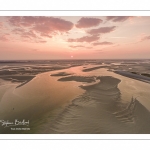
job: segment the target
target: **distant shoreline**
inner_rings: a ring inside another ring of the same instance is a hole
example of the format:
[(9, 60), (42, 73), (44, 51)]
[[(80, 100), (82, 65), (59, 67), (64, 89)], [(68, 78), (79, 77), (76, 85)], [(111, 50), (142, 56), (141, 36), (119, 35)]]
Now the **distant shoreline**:
[(150, 83), (150, 78), (149, 77), (136, 74), (125, 71), (114, 71), (114, 73), (116, 73), (120, 75), (134, 79), (148, 83)]

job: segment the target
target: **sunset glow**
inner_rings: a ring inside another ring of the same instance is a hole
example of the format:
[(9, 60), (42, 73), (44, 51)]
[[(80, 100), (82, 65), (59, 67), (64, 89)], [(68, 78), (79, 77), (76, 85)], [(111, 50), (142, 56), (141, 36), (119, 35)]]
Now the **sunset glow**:
[(48, 17), (40, 16), (42, 17), (26, 16), (18, 16), (16, 17), (0, 17), (0, 60), (13, 60), (42, 59), (104, 59), (145, 59), (150, 58), (150, 31), (149, 27), (150, 23), (150, 17), (113, 16), (87, 17), (72, 17)]

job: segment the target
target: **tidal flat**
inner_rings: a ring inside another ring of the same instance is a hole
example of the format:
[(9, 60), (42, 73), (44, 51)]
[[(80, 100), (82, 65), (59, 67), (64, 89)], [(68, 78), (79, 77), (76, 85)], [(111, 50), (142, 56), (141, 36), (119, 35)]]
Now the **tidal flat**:
[[(149, 91), (150, 87), (150, 60), (143, 60), (55, 60), (51, 61), (47, 60), (35, 61), (6, 61), (0, 62), (0, 120), (8, 120), (12, 123), (15, 119), (24, 120), (22, 119), (29, 120), (30, 124), (27, 126), (31, 130), (11, 130), (11, 126), (7, 127), (2, 126), (0, 121), (0, 133), (7, 134), (119, 134), (146, 134), (150, 133), (150, 98), (149, 100), (150, 95)], [(27, 127), (19, 125), (18, 127)]]

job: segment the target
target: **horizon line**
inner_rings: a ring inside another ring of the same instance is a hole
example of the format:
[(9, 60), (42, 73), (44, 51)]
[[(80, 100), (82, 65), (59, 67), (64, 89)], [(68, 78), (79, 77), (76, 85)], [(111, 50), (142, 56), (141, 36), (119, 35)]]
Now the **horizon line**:
[(94, 58), (95, 59), (88, 58), (86, 59), (3, 59), (1, 60), (0, 58), (0, 62), (3, 61), (45, 61), (43, 60), (47, 61), (60, 60), (150, 60), (150, 58), (111, 58), (113, 59), (109, 58), (102, 58), (98, 59)]
[(0, 10), (1, 11), (150, 11), (150, 10)]

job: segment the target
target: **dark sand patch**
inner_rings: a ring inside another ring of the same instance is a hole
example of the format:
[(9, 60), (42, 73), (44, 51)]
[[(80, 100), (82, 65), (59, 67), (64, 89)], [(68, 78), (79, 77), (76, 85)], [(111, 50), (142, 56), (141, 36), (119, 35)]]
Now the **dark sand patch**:
[(11, 75), (13, 76), (9, 75), (7, 76), (0, 76), (0, 78), (3, 78), (1, 79), (11, 81), (14, 82), (12, 81), (18, 82), (16, 81), (20, 82), (33, 79), (35, 76), (29, 76), (17, 75), (13, 75), (15, 76)]
[(92, 77), (80, 76), (70, 76), (68, 77), (64, 77), (57, 80), (60, 81), (73, 81), (82, 82), (86, 82), (90, 83), (95, 81), (95, 77), (91, 76)]
[(131, 64), (132, 65), (137, 64), (137, 62), (124, 62), (120, 64), (122, 64), (127, 65), (125, 64), (129, 65)]
[(116, 78), (109, 76), (100, 76), (95, 78), (97, 79), (95, 80), (99, 80), (101, 81), (96, 84), (94, 84), (90, 86), (80, 86), (84, 89), (87, 90), (91, 90), (96, 89), (103, 90), (105, 93), (105, 89), (107, 92), (107, 90), (112, 88), (116, 88), (117, 86), (120, 82), (120, 80)]
[(139, 74), (136, 72), (130, 72), (134, 74)]
[(16, 67), (10, 66), (12, 67), (5, 67), (0, 70), (0, 76), (16, 75), (21, 75), (19, 74), (26, 75), (36, 75), (40, 73), (51, 71), (58, 70), (67, 69), (71, 67), (69, 66), (23, 66), (19, 67), (21, 66), (18, 67), (14, 66)]
[(61, 72), (55, 74), (51, 74), (51, 76), (64, 76), (73, 75), (71, 73)]
[(22, 82), (24, 82), (15, 88), (17, 88), (20, 87), (24, 85), (33, 79), (35, 76), (21, 76), (23, 75), (19, 76), (20, 75), (16, 76), (18, 75), (14, 76), (0, 76), (1, 79), (8, 81), (15, 82), (20, 82), (18, 83)]
[(150, 74), (142, 73), (141, 75), (148, 77), (150, 77)]
[(31, 81), (34, 77), (30, 79), (29, 79), (16, 87), (17, 88), (18, 88), (26, 84)]
[(17, 74), (17, 71), (14, 71), (10, 70), (12, 71), (6, 70), (1, 70), (0, 72), (0, 76), (3, 75), (12, 75)]
[(81, 71), (86, 72), (92, 71), (97, 69), (109, 67), (107, 66), (97, 66), (95, 67), (84, 69)]
[(141, 73), (141, 74), (137, 72), (131, 72), (131, 73), (140, 75), (148, 77), (150, 77), (150, 74), (146, 73)]

